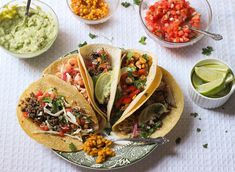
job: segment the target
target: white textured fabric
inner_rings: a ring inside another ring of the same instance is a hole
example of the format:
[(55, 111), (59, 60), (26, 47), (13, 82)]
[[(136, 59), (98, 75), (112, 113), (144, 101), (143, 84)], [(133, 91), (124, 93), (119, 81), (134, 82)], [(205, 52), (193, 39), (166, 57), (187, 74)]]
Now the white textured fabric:
[[(210, 0), (213, 11), (213, 19), (211, 31), (220, 33), (224, 36), (224, 40), (220, 42), (216, 42), (209, 39), (205, 38), (193, 46), (181, 49), (166, 49), (156, 44), (148, 38), (146, 47), (138, 43), (141, 36), (146, 35), (139, 21), (138, 10), (131, 7), (125, 10), (121, 5), (111, 20), (104, 24), (96, 26), (89, 26), (79, 22), (71, 13), (67, 7), (66, 0), (42, 0), (53, 7), (59, 18), (60, 24), (60, 30), (58, 38), (50, 50), (46, 53), (34, 59), (22, 60), (12, 57), (0, 50), (0, 107), (1, 111), (0, 116), (0, 172), (13, 172), (17, 171), (21, 172), (62, 171), (91, 171), (77, 167), (59, 158), (50, 150), (38, 144), (29, 138), (20, 128), (18, 124), (15, 111), (18, 98), (22, 92), (30, 83), (39, 78), (43, 69), (60, 56), (76, 48), (79, 43), (86, 41), (89, 43), (110, 43), (106, 39), (100, 38), (91, 40), (88, 35), (89, 32), (110, 37), (114, 37), (113, 44), (120, 47), (131, 48), (136, 48), (153, 52), (159, 56), (159, 64), (166, 68), (174, 75), (184, 92), (185, 98), (185, 109), (180, 121), (174, 129), (168, 136), (171, 142), (157, 149), (146, 158), (132, 166), (117, 171), (129, 172), (134, 171), (171, 172), (175, 171), (186, 172), (190, 171), (205, 172), (231, 172), (235, 170), (235, 94), (224, 107), (214, 110), (206, 110), (199, 107), (192, 102), (188, 97), (187, 88), (189, 81), (189, 70), (197, 60), (205, 58), (201, 53), (201, 48), (211, 45), (215, 50), (212, 55), (224, 60), (231, 65), (234, 70), (235, 66), (235, 0)], [(201, 120), (190, 116), (190, 112), (197, 112)], [(180, 136), (183, 139), (179, 145), (175, 145), (175, 139)], [(202, 145), (208, 143), (208, 149), (204, 149)], [(8, 0), (1, 0), (0, 5), (3, 5)], [(196, 130), (198, 128), (202, 130), (199, 134)]]

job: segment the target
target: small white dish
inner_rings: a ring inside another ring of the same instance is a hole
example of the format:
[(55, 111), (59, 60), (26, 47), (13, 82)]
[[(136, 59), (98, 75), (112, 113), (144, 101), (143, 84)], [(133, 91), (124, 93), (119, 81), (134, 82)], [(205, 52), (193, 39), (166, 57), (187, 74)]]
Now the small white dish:
[(235, 82), (233, 82), (233, 85), (229, 93), (226, 95), (222, 97), (217, 98), (213, 98), (207, 97), (199, 93), (194, 87), (192, 83), (192, 77), (193, 69), (197, 66), (203, 63), (212, 63), (210, 62), (217, 63), (215, 62), (224, 64), (229, 67), (233, 74), (234, 74), (234, 72), (230, 66), (226, 63), (218, 59), (209, 58), (207, 59), (201, 60), (196, 63), (192, 68), (190, 72), (189, 79), (190, 83), (189, 84), (188, 91), (189, 95), (191, 98), (195, 103), (203, 108), (209, 109), (213, 109), (221, 106), (226, 103), (234, 92), (235, 90)]
[(116, 11), (119, 5), (119, 1), (121, 0), (106, 0), (107, 4), (108, 2), (109, 10), (110, 10), (108, 15), (106, 17), (96, 20), (88, 20), (81, 17), (75, 14), (72, 9), (71, 4), (71, 0), (66, 0), (67, 2), (67, 4), (70, 10), (77, 19), (82, 22), (89, 25), (94, 25), (103, 23), (110, 19)]

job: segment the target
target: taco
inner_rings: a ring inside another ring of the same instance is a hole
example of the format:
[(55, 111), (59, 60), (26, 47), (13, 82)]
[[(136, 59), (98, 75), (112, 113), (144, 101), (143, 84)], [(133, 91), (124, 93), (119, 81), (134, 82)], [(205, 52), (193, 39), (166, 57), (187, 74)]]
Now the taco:
[[(88, 96), (87, 89), (85, 86), (84, 82), (85, 82), (81, 75), (81, 70), (78, 65), (78, 54), (71, 54), (57, 60), (50, 65), (43, 71), (43, 75), (54, 75), (61, 79), (62, 80), (76, 87), (79, 92), (80, 92), (90, 105), (92, 105), (92, 104)], [(97, 114), (97, 117), (100, 125), (100, 129), (103, 129), (106, 124), (106, 118), (101, 114)]]
[(71, 151), (71, 144), (78, 150), (82, 149), (82, 144), (83, 138), (90, 134), (94, 133), (98, 130), (99, 126), (96, 116), (93, 110), (90, 105), (86, 102), (85, 98), (78, 92), (76, 88), (64, 82), (58, 78), (52, 75), (48, 75), (31, 84), (24, 92), (21, 96), (17, 108), (17, 116), (20, 124), (24, 131), (32, 138), (38, 142), (50, 148), (61, 151), (65, 151), (67, 152)]
[(85, 87), (88, 88), (88, 95), (96, 111), (101, 114), (105, 116), (109, 115), (114, 102), (115, 94), (117, 86), (119, 73), (121, 64), (121, 50), (117, 48), (108, 45), (98, 44), (92, 44), (83, 47), (79, 49), (80, 56), (79, 57), (79, 66), (84, 69), (81, 73), (85, 81)]
[[(120, 80), (117, 89), (115, 98), (115, 102), (111, 113), (109, 117), (108, 115), (108, 120), (112, 126), (119, 118), (121, 118), (130, 112), (134, 108), (139, 108), (135, 105), (139, 106), (138, 102), (144, 95), (148, 94), (147, 90), (151, 87), (155, 78), (157, 70), (157, 57), (154, 55), (147, 52), (140, 51), (136, 50), (124, 50), (122, 54), (122, 60), (120, 76)], [(146, 100), (146, 98), (143, 99)]]
[(155, 138), (164, 136), (175, 126), (179, 119), (183, 111), (184, 105), (184, 97), (181, 90), (171, 74), (165, 70), (166, 69), (161, 68), (163, 75), (160, 86), (154, 89), (154, 93), (151, 96), (139, 109), (134, 112), (127, 115), (119, 119), (114, 125), (112, 129), (114, 134), (120, 137), (138, 137), (149, 138), (147, 137)]

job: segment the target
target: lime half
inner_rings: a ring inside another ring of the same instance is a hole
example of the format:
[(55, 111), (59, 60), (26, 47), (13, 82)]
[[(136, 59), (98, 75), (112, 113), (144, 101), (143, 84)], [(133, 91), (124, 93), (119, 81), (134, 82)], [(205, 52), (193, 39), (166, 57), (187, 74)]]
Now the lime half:
[(205, 84), (200, 85), (197, 89), (198, 92), (204, 95), (208, 96), (217, 94), (219, 92), (224, 89), (224, 78), (220, 78), (222, 79), (219, 79), (209, 82)]
[(96, 98), (100, 104), (104, 104), (105, 103), (105, 99), (109, 97), (110, 93), (111, 84), (112, 76), (110, 72), (104, 72), (106, 73), (102, 73), (97, 80), (95, 86), (95, 94)]
[(208, 67), (195, 67), (195, 71), (198, 77), (202, 79), (202, 80), (207, 82), (214, 81), (220, 79), (224, 79), (226, 76), (227, 72), (222, 72), (207, 68)]

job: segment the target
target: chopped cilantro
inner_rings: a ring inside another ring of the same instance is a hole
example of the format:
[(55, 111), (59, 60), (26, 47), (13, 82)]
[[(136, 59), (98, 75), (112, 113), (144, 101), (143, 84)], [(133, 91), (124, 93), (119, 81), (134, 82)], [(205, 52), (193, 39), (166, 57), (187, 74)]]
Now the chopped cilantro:
[(134, 4), (136, 5), (140, 5), (141, 1), (142, 0), (133, 0)]
[(228, 133), (227, 129), (225, 132), (226, 133)]
[(202, 48), (202, 54), (207, 56), (211, 55), (212, 51), (214, 51), (214, 49), (210, 46), (205, 47), (207, 48)]
[(87, 43), (86, 41), (84, 42), (79, 44), (78, 47), (80, 48), (88, 44)]
[(208, 148), (208, 144), (204, 144), (203, 147), (203, 148), (207, 149)]
[(198, 127), (196, 131), (198, 132), (201, 132), (201, 129), (199, 128)]
[(129, 61), (129, 59), (130, 61), (133, 56), (133, 52), (128, 52), (127, 57), (128, 62)]
[(128, 2), (122, 2), (121, 5), (126, 8), (128, 8), (131, 4)]
[(45, 103), (52, 103), (52, 99), (48, 97), (45, 97), (41, 100)]
[(146, 60), (147, 60), (148, 62), (149, 58), (147, 54), (143, 54), (142, 57)]
[(146, 79), (144, 80), (136, 80), (134, 81), (134, 85), (139, 89), (143, 89), (144, 88), (146, 83)]
[(137, 70), (135, 66), (131, 67), (127, 67), (127, 71), (129, 72), (133, 72)]
[(175, 141), (175, 142), (178, 146), (179, 143), (180, 145), (181, 139), (179, 136)]
[(72, 143), (71, 144), (70, 142), (69, 147), (72, 152), (76, 152), (77, 151), (77, 147)]
[(90, 33), (89, 32), (89, 37), (92, 39), (94, 39), (98, 37), (97, 35)]
[(107, 58), (106, 54), (102, 54), (101, 57), (101, 58), (104, 62)]
[(109, 136), (112, 130), (111, 128), (104, 128), (104, 132), (108, 134)]
[(191, 113), (189, 114), (195, 118), (198, 116), (198, 113)]
[(139, 39), (139, 43), (143, 44), (141, 45), (146, 45), (147, 36), (146, 38), (146, 36), (142, 36), (140, 40)]

